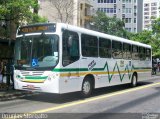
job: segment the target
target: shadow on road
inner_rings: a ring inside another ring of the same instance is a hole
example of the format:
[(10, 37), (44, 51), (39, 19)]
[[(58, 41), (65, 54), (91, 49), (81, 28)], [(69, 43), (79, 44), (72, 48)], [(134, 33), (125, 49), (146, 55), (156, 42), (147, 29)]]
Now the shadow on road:
[[(45, 93), (41, 93), (36, 95), (28, 96), (21, 98), (24, 99), (34, 101), (45, 102), (52, 103), (63, 104), (63, 103), (75, 101), (81, 100), (85, 99), (79, 94), (81, 93), (77, 92), (75, 93), (70, 93), (64, 94), (58, 95), (60, 94)], [(131, 88), (129, 84), (124, 84), (122, 85), (113, 86), (102, 88), (96, 89), (94, 90), (92, 95), (90, 96), (93, 97), (98, 96), (106, 94), (113, 93), (117, 91), (121, 91), (126, 89), (130, 89)], [(140, 82), (139, 81), (138, 86), (148, 85), (147, 84), (153, 83), (151, 82)]]

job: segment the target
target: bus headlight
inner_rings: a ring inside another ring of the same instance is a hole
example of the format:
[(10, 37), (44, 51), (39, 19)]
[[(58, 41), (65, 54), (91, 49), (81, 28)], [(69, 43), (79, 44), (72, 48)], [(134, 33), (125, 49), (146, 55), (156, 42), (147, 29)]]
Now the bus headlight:
[(57, 78), (57, 74), (50, 74), (47, 79), (50, 81)]
[(16, 77), (17, 79), (22, 81), (23, 79), (24, 78), (19, 75), (16, 75)]
[(48, 76), (48, 80), (51, 81), (52, 80), (51, 76)]
[(16, 78), (19, 79), (21, 78), (20, 75), (16, 75)]

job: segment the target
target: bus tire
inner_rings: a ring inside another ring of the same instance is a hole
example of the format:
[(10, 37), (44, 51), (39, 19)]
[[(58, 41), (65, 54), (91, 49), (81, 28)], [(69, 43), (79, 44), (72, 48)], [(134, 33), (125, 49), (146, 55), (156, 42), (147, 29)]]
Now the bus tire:
[(90, 78), (88, 77), (86, 77), (83, 81), (82, 86), (81, 95), (85, 98), (90, 96), (93, 90), (93, 84)]
[(132, 87), (136, 87), (137, 85), (137, 75), (135, 73), (132, 75), (131, 86)]

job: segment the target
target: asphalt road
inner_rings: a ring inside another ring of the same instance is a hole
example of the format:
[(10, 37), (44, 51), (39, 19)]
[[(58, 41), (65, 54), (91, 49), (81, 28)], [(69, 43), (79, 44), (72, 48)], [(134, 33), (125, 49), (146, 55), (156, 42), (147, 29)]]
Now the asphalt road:
[(160, 118), (160, 78), (156, 79), (154, 79), (143, 82), (140, 82), (136, 88), (130, 88), (130, 86), (125, 84), (126, 85), (108, 87), (106, 88), (96, 89), (93, 94), (90, 98), (83, 99), (79, 94), (80, 93), (73, 93), (61, 95), (49, 94), (42, 93), (37, 95), (29, 96), (21, 98), (15, 100), (0, 102), (0, 113), (4, 114), (9, 113), (34, 113), (47, 114), (51, 119), (56, 118), (60, 119), (63, 118), (67, 119), (72, 118), (79, 118), (94, 119), (105, 118), (103, 119), (110, 118), (116, 118), (122, 119), (120, 118), (126, 119), (130, 118), (131, 119), (140, 118), (148, 116), (152, 116), (152, 118), (159, 116)]

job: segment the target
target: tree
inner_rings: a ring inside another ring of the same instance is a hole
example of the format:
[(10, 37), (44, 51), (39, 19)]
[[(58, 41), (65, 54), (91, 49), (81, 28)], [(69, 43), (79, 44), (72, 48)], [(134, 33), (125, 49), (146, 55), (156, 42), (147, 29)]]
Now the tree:
[[(46, 20), (46, 19), (39, 17), (36, 12), (37, 12), (38, 6), (38, 0), (1, 0), (0, 3), (0, 20), (4, 22), (5, 23), (4, 28), (5, 26), (5, 35), (3, 36), (11, 38), (15, 38), (16, 30), (19, 25), (25, 22), (29, 23), (42, 22)], [(1, 35), (3, 35), (2, 33)]]
[(157, 57), (160, 57), (160, 18), (157, 19), (152, 22), (152, 37), (155, 39), (152, 41), (152, 45), (151, 43), (153, 50), (154, 54), (153, 55)]
[(106, 15), (105, 13), (101, 12), (97, 12), (95, 16), (94, 15), (92, 21), (94, 29), (94, 30), (109, 34), (118, 36), (128, 38), (128, 34), (126, 30), (124, 28), (125, 25), (124, 22), (117, 18), (113, 17), (112, 18), (107, 16)]
[(75, 5), (74, 0), (50, 0), (50, 1), (52, 5), (55, 9), (54, 13), (55, 12), (56, 13), (55, 17), (56, 21), (59, 21), (65, 23), (71, 23), (73, 19), (73, 15), (74, 17), (73, 12), (73, 10), (74, 12), (76, 8), (74, 8), (74, 3)]
[(152, 28), (153, 34), (157, 34), (160, 35), (160, 18), (157, 19), (152, 22)]
[(142, 43), (149, 44), (151, 42), (152, 36), (152, 31), (149, 31), (145, 30), (143, 31), (138, 33), (134, 33), (130, 34), (130, 40), (132, 40), (137, 41)]
[(130, 39), (136, 41), (147, 44), (152, 46), (152, 55), (156, 57), (160, 57), (160, 41), (157, 37), (157, 35), (154, 35), (152, 31), (149, 31), (145, 30), (143, 31), (138, 33), (132, 34), (130, 35)]
[(151, 40), (150, 38), (150, 43), (148, 44), (152, 46), (152, 54), (154, 57), (158, 57), (159, 59), (160, 55), (160, 40), (158, 39), (154, 36), (153, 35)]

